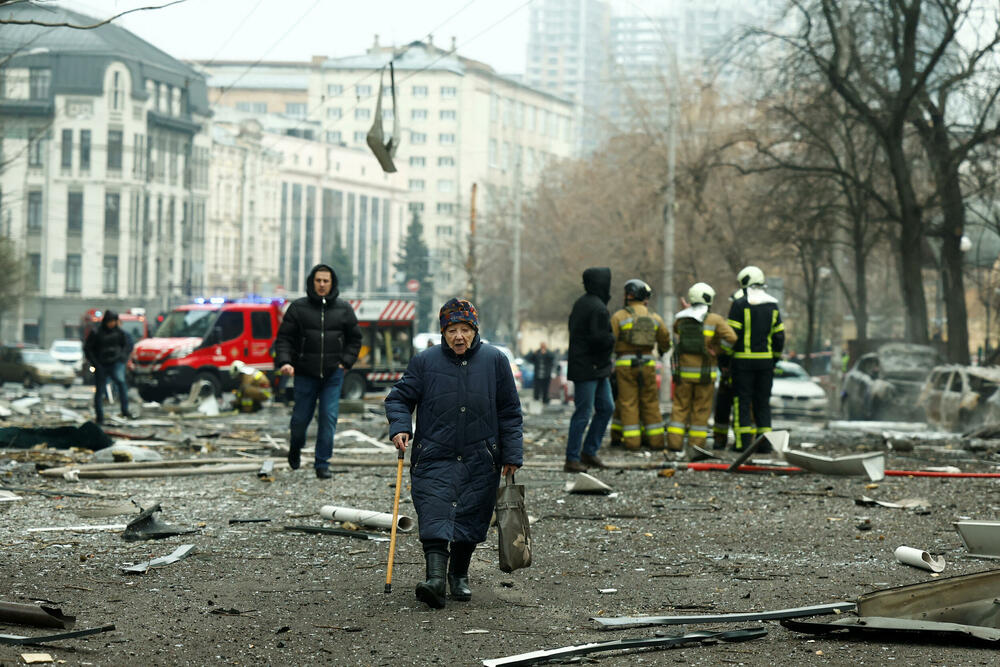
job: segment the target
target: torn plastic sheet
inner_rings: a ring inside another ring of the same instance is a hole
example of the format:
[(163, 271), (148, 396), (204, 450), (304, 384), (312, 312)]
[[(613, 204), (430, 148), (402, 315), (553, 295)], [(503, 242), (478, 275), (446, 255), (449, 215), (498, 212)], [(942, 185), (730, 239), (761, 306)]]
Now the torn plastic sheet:
[(148, 561), (124, 568), (122, 568), (124, 573), (145, 573), (150, 569), (171, 564), (184, 558), (194, 551), (196, 545), (190, 544), (186, 544), (180, 546), (168, 555), (152, 559)]
[(75, 623), (76, 617), (64, 615), (60, 608), (42, 605), (32, 605), (8, 602), (0, 602), (0, 622), (39, 627), (66, 629), (72, 628)]
[(970, 555), (985, 558), (1000, 558), (1000, 521), (982, 521), (962, 520), (953, 524)]
[(31, 637), (16, 635), (0, 634), (0, 645), (31, 645), (45, 643), (62, 640), (88, 636), (96, 634), (116, 630), (115, 624), (109, 624), (101, 627), (85, 629), (51, 635), (46, 635)]
[(625, 639), (599, 642), (536, 651), (502, 658), (482, 660), (482, 664), (487, 667), (532, 665), (553, 660), (605, 651), (624, 651), (645, 648), (666, 648), (697, 643), (732, 642), (748, 641), (766, 636), (767, 630), (762, 627), (721, 632), (700, 631), (677, 636)]
[(769, 611), (690, 615), (665, 616), (611, 617), (593, 617), (589, 620), (595, 621), (601, 629), (616, 629), (654, 625), (675, 625), (701, 623), (744, 622), (802, 617), (837, 613), (847, 611), (853, 611), (856, 607), (855, 602), (839, 602), (835, 603)]
[(0, 428), (0, 445), (17, 448), (28, 449), (39, 444), (44, 444), (50, 448), (65, 449), (76, 447), (97, 451), (112, 445), (112, 439), (95, 423), (89, 421), (77, 426), (70, 426), (39, 428), (5, 427)]
[(566, 482), (565, 489), (567, 493), (598, 495), (607, 495), (612, 493), (612, 487), (595, 477), (586, 473), (581, 472), (572, 480)]
[(153, 514), (161, 510), (161, 504), (157, 503), (149, 508), (144, 510), (134, 519), (127, 524), (121, 537), (128, 541), (159, 539), (198, 532), (194, 530), (182, 530), (158, 520)]
[(381, 542), (388, 542), (391, 538), (378, 534), (361, 531), (354, 531), (341, 528), (307, 526), (301, 525), (285, 525), (282, 530), (294, 532), (301, 532), (315, 534), (327, 534), (374, 541)]

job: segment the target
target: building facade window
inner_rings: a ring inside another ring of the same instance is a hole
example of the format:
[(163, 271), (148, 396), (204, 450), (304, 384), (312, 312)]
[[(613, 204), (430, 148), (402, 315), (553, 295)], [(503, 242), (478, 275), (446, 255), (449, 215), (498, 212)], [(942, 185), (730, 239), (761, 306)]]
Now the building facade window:
[(27, 227), (29, 231), (39, 232), (42, 227), (42, 191), (35, 190), (28, 193)]
[(118, 280), (118, 257), (115, 255), (106, 255), (103, 260), (102, 283), (102, 292), (106, 294), (112, 294), (117, 292)]
[(427, 109), (411, 109), (411, 120), (427, 120)]
[(72, 169), (73, 132), (72, 129), (63, 129), (61, 135), (61, 167), (64, 169)]
[(124, 108), (124, 89), (121, 72), (115, 71), (112, 76), (112, 99), (111, 110), (119, 112)]
[(80, 131), (80, 170), (85, 171), (90, 169), (91, 153), (91, 130), (84, 129)]
[(439, 115), (440, 120), (448, 121), (452, 121), (456, 120), (457, 116), (457, 112), (454, 110), (440, 110)]
[(285, 114), (292, 117), (299, 118), (305, 118), (307, 115), (307, 103), (285, 103)]
[(415, 145), (420, 144), (425, 144), (427, 139), (426, 133), (412, 132), (410, 134), (410, 143)]
[(454, 166), (455, 162), (453, 156), (439, 156), (438, 158), (437, 165), (440, 167), (449, 167)]
[(449, 193), (454, 191), (454, 181), (450, 179), (440, 179), (437, 183), (438, 192)]
[(41, 253), (29, 253), (27, 257), (28, 270), (27, 281), (27, 286), (30, 291), (38, 292), (41, 287)]
[(82, 233), (83, 221), (83, 192), (69, 192), (67, 200), (67, 233), (73, 235), (79, 235)]
[(409, 166), (414, 167), (424, 167), (426, 163), (426, 157), (411, 156), (409, 159)]
[(355, 131), (354, 134), (354, 142), (363, 144), (367, 142), (366, 141), (367, 133), (364, 131)]
[(440, 89), (440, 93), (442, 98), (452, 98), (456, 97), (457, 93), (457, 88), (452, 86), (442, 86)]
[(29, 95), (31, 100), (47, 100), (50, 94), (51, 80), (51, 69), (45, 68), (31, 68), (29, 71)]
[(339, 107), (332, 107), (327, 109), (327, 115), (328, 119), (333, 120), (339, 120), (342, 116), (342, 109)]
[(342, 94), (344, 89), (342, 84), (328, 84), (327, 89), (327, 96), (338, 96)]
[(422, 213), (424, 210), (424, 202), (409, 202), (408, 208), (411, 213)]
[(410, 179), (408, 185), (410, 191), (421, 192), (425, 190), (425, 181), (422, 179)]
[(66, 274), (65, 291), (69, 293), (79, 293), (81, 290), (81, 269), (82, 267), (80, 254), (67, 254), (66, 259)]
[(45, 130), (41, 128), (33, 128), (29, 130), (28, 161), (28, 166), (38, 168), (43, 166), (44, 150), (44, 140)]
[(439, 143), (442, 145), (454, 145), (455, 141), (455, 133), (440, 133), (439, 136)]
[(123, 138), (121, 130), (108, 130), (108, 136), (107, 159), (107, 170), (121, 171), (122, 167), (122, 160)]
[(110, 236), (118, 236), (120, 223), (120, 193), (114, 192), (108, 192), (105, 197), (105, 206), (104, 227), (105, 235)]
[(499, 166), (498, 161), (498, 154), (497, 139), (490, 139), (488, 145), (488, 163), (490, 167), (495, 167)]
[(427, 86), (415, 86), (417, 85), (411, 87), (411, 94), (415, 97), (427, 97), (428, 93), (428, 89)]
[(371, 118), (371, 110), (366, 108), (356, 108), (355, 111), (355, 120), (367, 120)]
[(340, 144), (342, 141), (342, 135), (340, 131), (326, 131), (326, 139), (327, 143), (336, 144)]
[(362, 98), (371, 96), (372, 92), (372, 88), (371, 85), (366, 85), (359, 84), (355, 86), (355, 92), (357, 97), (362, 97)]
[[(438, 202), (436, 207), (437, 213), (442, 214), (453, 214), (455, 209), (455, 204), (450, 202)], [(442, 227), (439, 227), (438, 230), (439, 235), (440, 235)]]

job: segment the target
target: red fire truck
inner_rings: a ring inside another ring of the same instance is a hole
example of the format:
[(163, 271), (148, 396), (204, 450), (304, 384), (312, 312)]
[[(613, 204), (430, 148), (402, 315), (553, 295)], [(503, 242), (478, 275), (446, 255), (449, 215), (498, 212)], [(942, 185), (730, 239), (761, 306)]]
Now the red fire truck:
[[(284, 299), (198, 299), (195, 303), (177, 307), (167, 315), (154, 337), (136, 345), (128, 363), (131, 379), (145, 401), (160, 401), (175, 394), (187, 393), (194, 382), (201, 380), (209, 382), (217, 394), (234, 386), (227, 371), (234, 360), (239, 360), (266, 373), (274, 379), (274, 362), (270, 352), (286, 305)], [(342, 395), (349, 398), (360, 398), (367, 391), (388, 387), (401, 377), (412, 354), (412, 330), (415, 312), (415, 300), (343, 295), (356, 310), (363, 335), (363, 343), (357, 362), (345, 378)]]

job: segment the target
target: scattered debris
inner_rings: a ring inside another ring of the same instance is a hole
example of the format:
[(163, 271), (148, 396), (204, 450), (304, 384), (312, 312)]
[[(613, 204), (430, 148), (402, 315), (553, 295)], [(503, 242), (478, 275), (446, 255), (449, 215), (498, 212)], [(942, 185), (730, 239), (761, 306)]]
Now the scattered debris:
[(127, 524), (121, 538), (130, 541), (158, 539), (197, 532), (193, 530), (182, 530), (161, 522), (153, 515), (161, 510), (161, 504), (157, 503), (149, 508), (142, 511), (137, 517)]
[(835, 457), (829, 457), (797, 450), (786, 450), (785, 459), (790, 463), (812, 472), (834, 475), (867, 475), (871, 481), (879, 481), (885, 478), (885, 457), (883, 453), (876, 452)]
[(126, 524), (105, 524), (101, 525), (86, 525), (64, 526), (33, 528), (27, 530), (28, 533), (51, 532), (84, 532), (107, 531), (121, 531), (126, 528)]
[(360, 531), (353, 531), (340, 528), (307, 526), (301, 525), (284, 525), (283, 530), (287, 531), (320, 534), (328, 534), (381, 542), (388, 542), (390, 538), (379, 534), (371, 533)]
[(168, 555), (156, 558), (149, 561), (137, 564), (129, 567), (123, 568), (123, 572), (128, 573), (144, 573), (153, 568), (168, 565), (184, 558), (194, 551), (195, 545), (191, 544), (186, 544), (180, 546)]
[[(65, 477), (66, 473), (74, 473), (77, 478), (95, 479), (157, 477), (238, 473), (253, 472), (259, 469), (261, 463), (241, 458), (195, 459), (166, 460), (157, 462), (108, 463), (85, 464), (76, 466), (66, 466), (42, 470), (39, 474), (49, 477)], [(274, 467), (287, 467), (287, 462), (277, 462)]]
[(0, 445), (17, 448), (28, 449), (36, 445), (43, 444), (56, 449), (82, 448), (96, 451), (112, 445), (112, 440), (97, 424), (88, 421), (78, 426), (70, 426), (35, 428), (19, 427), (0, 427)]
[(900, 563), (927, 570), (937, 573), (942, 571), (945, 566), (945, 561), (943, 557), (935, 558), (925, 551), (907, 546), (900, 546), (895, 549), (894, 555)]
[(62, 614), (61, 608), (41, 605), (32, 605), (8, 602), (0, 602), (0, 622), (37, 627), (42, 627), (66, 629), (72, 628), (75, 623), (75, 617)]
[(569, 493), (599, 495), (607, 495), (613, 492), (611, 487), (595, 477), (586, 473), (581, 472), (572, 480), (566, 482), (565, 490)]
[(874, 506), (876, 505), (892, 509), (929, 509), (930, 503), (926, 499), (916, 498), (908, 498), (893, 502), (877, 500), (863, 495), (860, 499), (855, 499), (855, 504), (861, 506)]
[[(375, 528), (392, 529), (393, 514), (345, 507), (326, 505), (320, 508), (320, 516), (326, 519), (344, 522), (349, 522)], [(396, 527), (401, 532), (411, 532), (415, 526), (415, 521), (410, 517), (400, 515), (397, 520)]]
[(597, 642), (554, 649), (536, 651), (503, 658), (482, 660), (485, 667), (505, 666), (518, 666), (531, 665), (574, 656), (606, 651), (623, 651), (640, 648), (664, 648), (706, 642), (740, 642), (761, 638), (767, 634), (767, 630), (763, 627), (721, 632), (700, 631), (677, 636), (627, 639)]
[(54, 662), (53, 656), (47, 653), (22, 653), (20, 657), (21, 657), (25, 664), (37, 664)]
[(108, 505), (83, 508), (74, 511), (76, 515), (82, 518), (100, 518), (125, 514), (134, 514), (140, 511), (137, 505), (131, 502), (125, 502), (112, 505)]
[(272, 520), (269, 518), (231, 518), (227, 521), (230, 525), (234, 524), (245, 523), (258, 523), (269, 522)]
[(856, 606), (854, 602), (838, 602), (824, 605), (818, 605), (771, 611), (669, 616), (607, 617), (593, 617), (589, 620), (595, 621), (601, 629), (620, 629), (628, 627), (638, 627), (652, 625), (674, 625), (700, 623), (744, 622), (804, 617), (827, 614), (839, 613), (850, 610), (854, 610)]
[(1000, 521), (983, 521), (961, 520), (953, 524), (958, 533), (970, 556), (975, 556), (989, 558), (1000, 558)]
[[(0, 645), (32, 645), (67, 639), (78, 638), (116, 630), (115, 625), (110, 624), (96, 628), (85, 629), (51, 635), (46, 635), (30, 637), (17, 635), (0, 634)], [(34, 655), (32, 654), (22, 654), (25, 655)]]
[(13, 501), (22, 500), (23, 498), (10, 491), (0, 490), (0, 502), (9, 502)]
[(116, 443), (109, 447), (98, 451), (92, 459), (96, 462), (142, 462), (163, 461), (162, 455), (157, 452), (146, 447), (123, 443)]
[(262, 463), (260, 468), (257, 472), (258, 479), (265, 481), (274, 482), (274, 465), (275, 461), (272, 459), (267, 459)]

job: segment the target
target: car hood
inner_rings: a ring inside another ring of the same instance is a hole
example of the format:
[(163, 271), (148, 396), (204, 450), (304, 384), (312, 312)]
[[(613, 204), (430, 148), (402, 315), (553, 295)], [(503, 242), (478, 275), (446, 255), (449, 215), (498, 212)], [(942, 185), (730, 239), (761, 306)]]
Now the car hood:
[(152, 361), (160, 358), (179, 348), (186, 347), (193, 348), (200, 344), (203, 339), (196, 337), (185, 337), (183, 338), (153, 338), (145, 339), (136, 343), (133, 349), (132, 356), (140, 361)]
[(58, 362), (54, 363), (50, 362), (42, 362), (29, 364), (37, 372), (45, 374), (72, 374), (73, 371), (62, 364)]
[(788, 397), (795, 398), (825, 398), (826, 394), (822, 388), (812, 381), (792, 380), (775, 378), (772, 385), (772, 396)]

